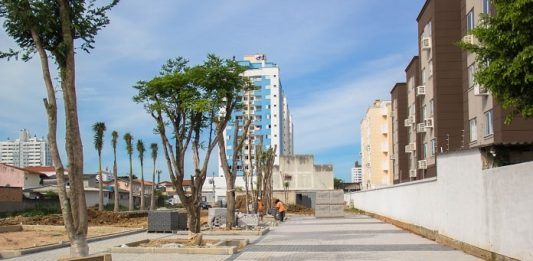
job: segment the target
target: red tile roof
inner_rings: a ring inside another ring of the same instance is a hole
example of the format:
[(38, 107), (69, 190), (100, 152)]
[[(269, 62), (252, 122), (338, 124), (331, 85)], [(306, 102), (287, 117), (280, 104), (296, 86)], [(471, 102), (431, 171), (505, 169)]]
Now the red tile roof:
[(46, 176), (46, 174), (36, 171), (32, 170), (28, 168), (22, 168), (15, 166), (3, 163), (0, 163), (0, 165), (2, 165), (19, 170), (27, 173), (30, 174), (42, 175)]

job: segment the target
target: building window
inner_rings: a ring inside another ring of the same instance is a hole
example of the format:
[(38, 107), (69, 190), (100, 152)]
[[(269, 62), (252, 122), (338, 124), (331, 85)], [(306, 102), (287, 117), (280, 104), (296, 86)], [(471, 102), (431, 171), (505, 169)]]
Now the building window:
[(433, 73), (433, 64), (431, 59), (428, 64), (428, 77), (431, 77)]
[(426, 26), (426, 27), (425, 31), (427, 32), (427, 36), (431, 37), (432, 35), (432, 25), (431, 21), (429, 21)]
[(470, 88), (474, 87), (475, 82), (474, 79), (475, 72), (476, 68), (475, 67), (475, 63), (473, 63), (469, 66), (468, 67), (468, 75), (467, 73), (468, 87)]
[(474, 8), (472, 8), (469, 13), (468, 12), (466, 19), (467, 17), (467, 29), (466, 27), (467, 33), (470, 33), (473, 28), (475, 27), (474, 12)]
[(427, 79), (426, 68), (423, 68), (421, 72), (421, 80), (423, 84), (426, 83)]
[(477, 141), (477, 127), (476, 118), (474, 118), (469, 121), (470, 131), (470, 141), (472, 142)]
[(431, 142), (432, 146), (431, 144), (431, 155), (434, 156), (436, 152), (437, 146), (437, 144), (436, 139), (432, 139)]
[(485, 117), (485, 124), (486, 122), (485, 131), (485, 136), (488, 136), (493, 134), (493, 114), (492, 110), (490, 110), (484, 113)]
[(427, 157), (428, 145), (429, 144), (425, 143), (423, 145), (423, 159), (426, 159)]
[(422, 115), (422, 120), (426, 119), (428, 114), (427, 113), (427, 106), (424, 104), (422, 108), (422, 113), (421, 117)]
[(490, 1), (492, 0), (482, 0), (482, 3), (483, 7), (482, 5), (483, 10), (482, 12), (486, 14), (489, 14), (490, 12)]

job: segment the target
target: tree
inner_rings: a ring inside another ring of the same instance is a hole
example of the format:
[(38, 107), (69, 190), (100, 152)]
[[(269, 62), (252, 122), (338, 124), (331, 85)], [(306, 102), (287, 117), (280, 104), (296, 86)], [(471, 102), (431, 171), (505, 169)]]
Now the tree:
[(101, 152), (103, 147), (103, 143), (104, 133), (106, 131), (106, 127), (104, 122), (98, 122), (93, 125), (93, 131), (95, 132), (94, 137), (94, 146), (98, 153), (99, 163), (98, 175), (99, 179), (99, 210), (102, 211), (104, 210), (103, 189), (102, 169)]
[(471, 31), (480, 44), (461, 42), (461, 47), (477, 55), (476, 61), (477, 69), (475, 76), (475, 81), (489, 90), (503, 108), (510, 110), (505, 122), (509, 124), (515, 116), (519, 115), (525, 118), (533, 118), (533, 1), (529, 0), (509, 1), (495, 0), (490, 2), (494, 10), (492, 15), (481, 14), (481, 23)]
[(152, 186), (151, 191), (152, 191), (151, 195), (150, 210), (155, 210), (155, 190), (156, 178), (155, 180), (156, 172), (156, 163), (158, 152), (158, 145), (157, 143), (153, 143), (150, 145), (151, 151), (151, 157), (153, 161), (153, 169), (152, 182)]
[(235, 183), (237, 175), (237, 168), (239, 161), (239, 156), (242, 155), (242, 151), (244, 142), (247, 138), (249, 132), (243, 130), (247, 130), (251, 124), (251, 119), (247, 119), (243, 129), (239, 134), (239, 128), (240, 119), (236, 119), (234, 122), (234, 126), (232, 139), (233, 145), (233, 151), (231, 165), (230, 167), (227, 160), (226, 145), (224, 139), (218, 140), (219, 152), (220, 164), (223, 171), (226, 182), (226, 199), (227, 203), (226, 222), (226, 229), (232, 229), (235, 225), (235, 209), (236, 205), (235, 190)]
[[(110, 21), (105, 13), (119, 2), (114, 0), (110, 4), (100, 7), (95, 7), (95, 0), (79, 1), (58, 0), (54, 1), (0, 0), (0, 15), (3, 19), (3, 24), (7, 34), (14, 39), (20, 49), (0, 53), (0, 58), (16, 58), (20, 56), (25, 61), (30, 60), (36, 52), (39, 56), (43, 77), (48, 98), (43, 98), (48, 120), (48, 139), (51, 156), (57, 175), (58, 191), (64, 223), (71, 245), (70, 250), (71, 256), (87, 256), (89, 252), (87, 241), (87, 211), (82, 178), (83, 174), (83, 151), (78, 121), (77, 100), (75, 81), (76, 68), (75, 63), (75, 40), (81, 40), (80, 49), (88, 52), (92, 49), (98, 31), (107, 25)], [(59, 152), (57, 141), (57, 103), (56, 92), (52, 79), (49, 60), (50, 56), (57, 66), (65, 114), (65, 145), (69, 166), (69, 174), (70, 189), (67, 193), (65, 182), (64, 166)]]
[(334, 189), (343, 189), (344, 187), (343, 183), (344, 183), (342, 179), (336, 178), (334, 178)]
[(120, 198), (118, 186), (118, 172), (117, 167), (116, 150), (118, 139), (119, 136), (117, 131), (113, 131), (112, 134), (112, 143), (114, 159), (113, 167), (114, 185), (115, 194), (114, 197), (114, 212), (119, 212), (120, 208)]
[[(237, 103), (238, 94), (248, 84), (248, 80), (240, 75), (245, 70), (234, 61), (221, 59), (211, 54), (203, 64), (192, 67), (187, 66), (188, 61), (180, 57), (168, 61), (162, 68), (160, 75), (149, 81), (139, 81), (135, 87), (139, 93), (134, 97), (134, 101), (142, 103), (156, 122), (156, 129), (162, 140), (163, 152), (165, 156), (170, 177), (180, 199), (189, 214), (189, 229), (193, 237), (200, 238), (200, 207), (202, 186), (205, 181), (211, 153), (223, 135), (224, 130)], [(189, 148), (192, 155), (193, 167), (191, 194), (185, 193), (182, 183), (185, 176), (185, 155)], [(200, 151), (204, 151), (202, 161), (200, 157)], [(201, 240), (196, 240), (192, 243), (199, 244)], [(167, 135), (167, 126), (170, 133)]]
[(144, 155), (145, 149), (143, 141), (139, 139), (137, 142), (137, 150), (139, 154), (139, 157), (141, 169), (141, 188), (140, 195), (141, 199), (140, 206), (140, 210), (144, 210), (145, 208), (144, 189)]
[(132, 135), (130, 133), (126, 133), (123, 137), (126, 143), (126, 148), (129, 158), (129, 201), (128, 208), (129, 212), (134, 210), (133, 191), (133, 179), (132, 164), (133, 144), (132, 146), (133, 139)]

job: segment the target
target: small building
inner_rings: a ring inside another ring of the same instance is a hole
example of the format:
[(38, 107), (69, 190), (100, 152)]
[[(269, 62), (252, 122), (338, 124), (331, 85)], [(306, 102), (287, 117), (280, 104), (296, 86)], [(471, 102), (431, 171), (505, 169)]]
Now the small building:
[(19, 187), (24, 189), (42, 186), (43, 180), (47, 178), (45, 174), (14, 166), (2, 163), (0, 163), (0, 186), (7, 187)]
[[(314, 197), (314, 193), (318, 191), (330, 191), (334, 189), (334, 180), (333, 165), (329, 164), (323, 165), (315, 165), (313, 155), (282, 155), (280, 158), (280, 164), (274, 166), (272, 175), (273, 189), (273, 197), (282, 199), (285, 203), (292, 204), (299, 203), (301, 199)], [(307, 206), (312, 208), (313, 204), (305, 204)]]

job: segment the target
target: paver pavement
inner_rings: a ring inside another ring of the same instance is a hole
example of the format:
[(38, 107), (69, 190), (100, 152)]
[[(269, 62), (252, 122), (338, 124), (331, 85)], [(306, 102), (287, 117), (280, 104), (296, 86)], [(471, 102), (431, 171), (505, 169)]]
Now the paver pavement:
[[(289, 216), (287, 222), (282, 223), (263, 236), (230, 236), (234, 238), (248, 238), (251, 243), (242, 252), (232, 255), (195, 255), (173, 254), (113, 254), (113, 260), (135, 261), (140, 260), (271, 260), (374, 260), (451, 260), (455, 261), (480, 260), (474, 257), (405, 231), (394, 226), (366, 216), (358, 215), (350, 215), (343, 218), (320, 219), (306, 216)], [(152, 234), (142, 233), (128, 236), (95, 242), (90, 244), (91, 254), (107, 252), (110, 247), (146, 238), (159, 238), (173, 236), (168, 234)], [(64, 248), (28, 255), (13, 260), (34, 260), (38, 261), (57, 260), (57, 256), (64, 256), (68, 254), (68, 248)]]

